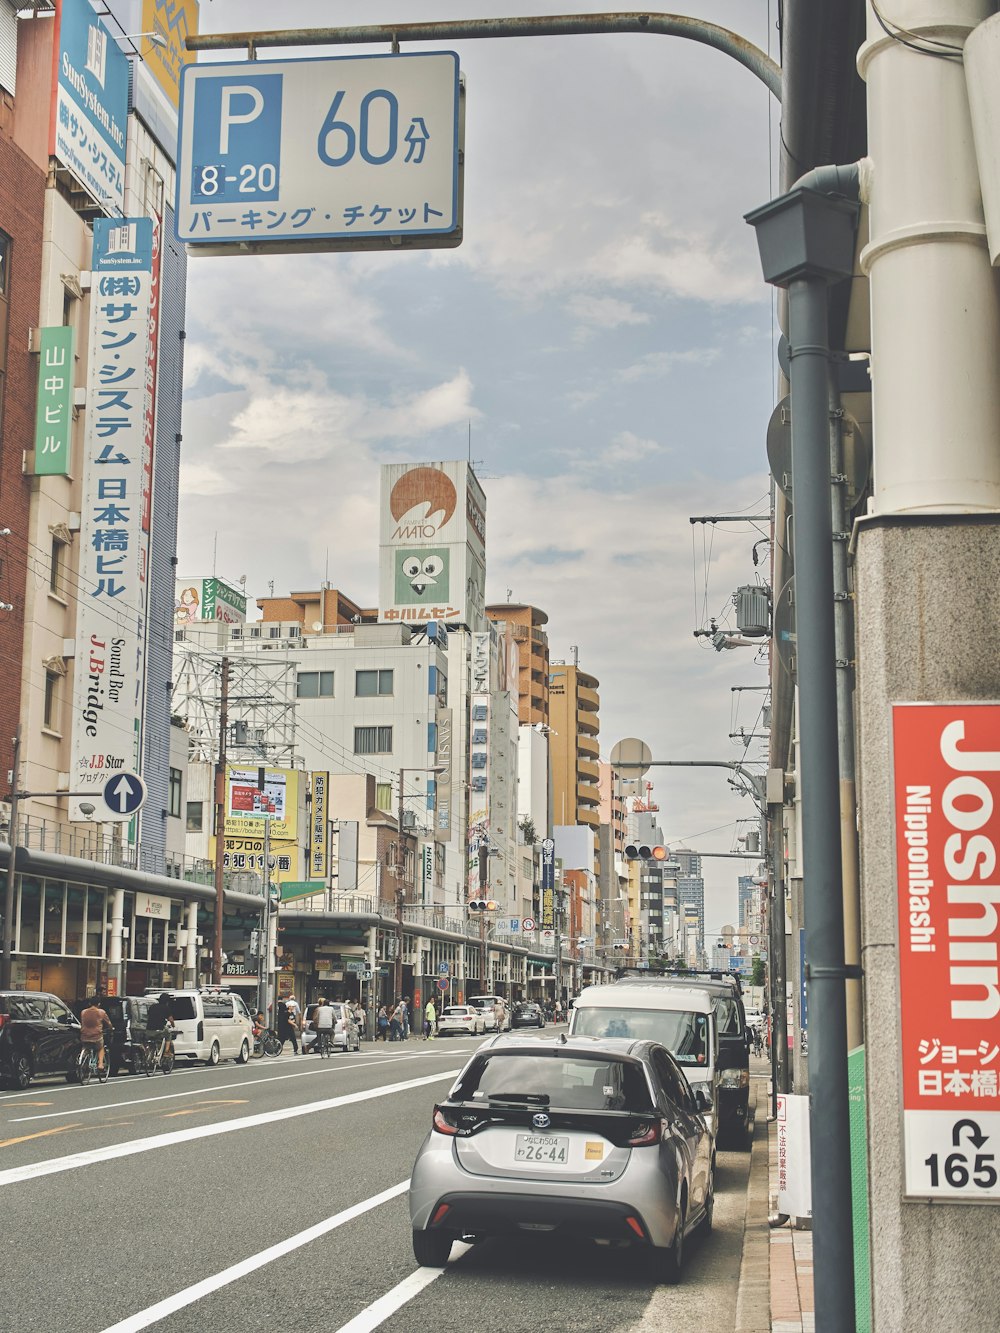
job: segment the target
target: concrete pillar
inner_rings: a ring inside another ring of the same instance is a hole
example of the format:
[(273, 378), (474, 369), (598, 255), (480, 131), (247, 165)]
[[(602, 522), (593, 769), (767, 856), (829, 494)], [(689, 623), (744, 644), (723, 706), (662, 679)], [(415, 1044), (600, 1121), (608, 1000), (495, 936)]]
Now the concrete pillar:
[(112, 892), (111, 909), (111, 926), (108, 957), (108, 980), (116, 985), (118, 994), (124, 993), (125, 971), (123, 954), (124, 889), (117, 889)]
[(197, 901), (193, 901), (187, 905), (185, 931), (185, 944), (183, 982), (185, 987), (197, 988), (198, 980), (198, 974), (197, 970), (198, 960), (197, 930), (198, 926), (198, 906)]
[(912, 515), (871, 519), (861, 524), (857, 539), (859, 785), (861, 792), (862, 941), (867, 1055), (871, 1269), (875, 1333), (915, 1329), (996, 1329), (997, 1210), (993, 1207), (902, 1201), (903, 1185), (897, 905), (891, 752), (891, 703), (909, 701), (996, 700), (1000, 654), (1000, 515), (933, 516), (917, 519)]

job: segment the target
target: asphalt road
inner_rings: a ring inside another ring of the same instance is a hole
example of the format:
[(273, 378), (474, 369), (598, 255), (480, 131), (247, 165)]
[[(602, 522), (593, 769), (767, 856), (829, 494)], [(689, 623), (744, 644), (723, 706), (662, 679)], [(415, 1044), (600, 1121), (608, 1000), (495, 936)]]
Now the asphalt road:
[(435, 1101), (443, 1095), (476, 1043), (456, 1038), (377, 1045), (322, 1061), (315, 1056), (181, 1068), (146, 1079), (126, 1075), (84, 1088), (43, 1080), (22, 1093), (0, 1093), (0, 1333), (133, 1333), (148, 1327), (168, 1333), (240, 1333), (272, 1324), (289, 1333), (358, 1333), (377, 1328), (389, 1333), (469, 1333), (478, 1329), (520, 1333), (570, 1329), (591, 1333), (677, 1327), (689, 1332), (733, 1327), (742, 1243), (748, 1153), (719, 1153), (715, 1232), (689, 1245), (682, 1287), (654, 1289), (632, 1253), (555, 1242), (490, 1240), (456, 1249), (444, 1271), (416, 1267), (410, 1244), (405, 1184)]

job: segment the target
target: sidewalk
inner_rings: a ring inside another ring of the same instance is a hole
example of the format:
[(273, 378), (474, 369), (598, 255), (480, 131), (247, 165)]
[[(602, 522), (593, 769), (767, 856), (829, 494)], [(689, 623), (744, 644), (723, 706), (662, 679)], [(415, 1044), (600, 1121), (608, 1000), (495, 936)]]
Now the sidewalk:
[[(812, 1233), (808, 1230), (793, 1230), (787, 1224), (770, 1230), (769, 1256), (771, 1333), (812, 1333), (814, 1326)], [(777, 1132), (775, 1123), (768, 1124), (769, 1210), (771, 1215), (777, 1214)], [(766, 1109), (766, 1101), (758, 1104), (758, 1111)]]

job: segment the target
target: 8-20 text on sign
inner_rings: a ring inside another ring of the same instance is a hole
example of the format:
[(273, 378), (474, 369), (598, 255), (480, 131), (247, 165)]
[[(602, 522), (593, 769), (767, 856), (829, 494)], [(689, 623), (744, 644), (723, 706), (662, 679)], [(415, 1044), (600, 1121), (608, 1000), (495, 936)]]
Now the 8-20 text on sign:
[(374, 247), (438, 243), (459, 228), (459, 65), (454, 51), (411, 54), (186, 66), (182, 76), (175, 226), (178, 239), (194, 246), (264, 249)]

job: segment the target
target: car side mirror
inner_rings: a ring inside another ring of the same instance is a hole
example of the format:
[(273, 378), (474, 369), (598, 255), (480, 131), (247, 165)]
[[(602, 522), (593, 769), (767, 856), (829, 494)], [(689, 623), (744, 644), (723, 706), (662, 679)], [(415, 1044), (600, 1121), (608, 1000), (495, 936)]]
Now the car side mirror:
[(695, 1100), (697, 1108), (701, 1111), (711, 1111), (713, 1106), (712, 1098), (707, 1090), (699, 1087), (695, 1092)]

